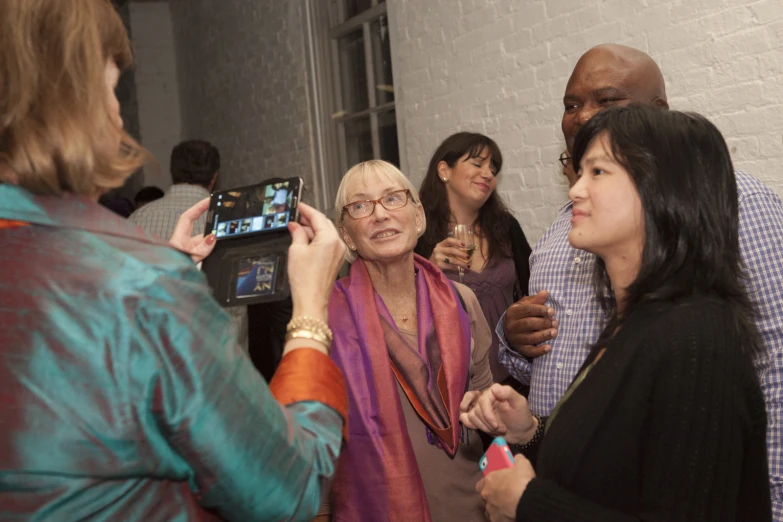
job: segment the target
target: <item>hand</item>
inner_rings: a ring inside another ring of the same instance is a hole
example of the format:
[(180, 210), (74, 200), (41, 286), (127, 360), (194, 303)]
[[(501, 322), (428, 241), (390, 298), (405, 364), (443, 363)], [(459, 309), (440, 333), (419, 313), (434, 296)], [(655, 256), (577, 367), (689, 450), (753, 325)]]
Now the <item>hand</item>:
[(536, 475), (530, 462), (522, 455), (516, 455), (514, 467), (489, 473), (486, 477), (479, 481), (476, 488), (485, 504), (485, 510), (491, 522), (515, 522), (517, 507), (528, 484)]
[(460, 267), (467, 270), (470, 270), (470, 259), (467, 258), (467, 252), (460, 247), (465, 245), (457, 239), (453, 238), (446, 238), (435, 246), (431, 255), (429, 261), (437, 266), (442, 270), (450, 269), (451, 270), (456, 270)]
[(504, 319), (504, 332), (509, 345), (516, 351), (527, 358), (535, 358), (551, 351), (551, 345), (537, 345), (557, 337), (559, 322), (553, 318), (555, 309), (545, 306), (548, 295), (548, 291), (542, 291), (534, 296), (526, 296), (510, 306), (507, 310)]
[(199, 234), (192, 237), (192, 230), (194, 222), (200, 218), (209, 207), (210, 198), (205, 198), (194, 205), (182, 214), (179, 218), (169, 242), (171, 246), (189, 255), (195, 264), (202, 261), (211, 253), (215, 246), (216, 242), (216, 238), (214, 234), (210, 234), (205, 237), (204, 234)]
[(519, 394), (512, 387), (495, 384), (483, 392), (471, 391), (466, 393), (460, 405), (460, 420), (464, 426), (470, 429), (477, 429), (495, 436), (504, 436), (507, 442), (514, 444), (525, 443), (533, 437), (538, 426), (530, 411), (526, 398)]
[(288, 227), (292, 237), (292, 243), (288, 251), (288, 276), (293, 304), (293, 316), (306, 315), (326, 321), (328, 300), (335, 282), (336, 276), (344, 260), (345, 246), (333, 224), (325, 215), (306, 204), (299, 202), (299, 208), (302, 223), (289, 222)]

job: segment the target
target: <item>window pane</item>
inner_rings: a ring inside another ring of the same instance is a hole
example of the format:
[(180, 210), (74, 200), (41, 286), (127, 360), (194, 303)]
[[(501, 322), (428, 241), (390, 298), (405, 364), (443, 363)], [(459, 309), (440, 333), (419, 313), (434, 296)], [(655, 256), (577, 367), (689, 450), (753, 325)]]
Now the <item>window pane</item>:
[(345, 121), (344, 123), (346, 152), (347, 169), (359, 163), (373, 158), (371, 129), (369, 116)]
[(369, 105), (368, 101), (366, 68), (364, 52), (364, 40), (362, 30), (360, 29), (338, 39), (340, 74), (342, 89), (343, 110), (350, 114), (356, 112), (367, 109)]
[(386, 16), (382, 15), (379, 19), (371, 23), (372, 46), (377, 106), (394, 101), (392, 66), (389, 36), (388, 21)]
[(378, 116), (381, 159), (393, 164), (399, 168), (400, 164), (396, 120), (396, 114), (394, 109), (377, 114)]
[(355, 16), (363, 12), (372, 7), (372, 0), (345, 0), (345, 13), (347, 18)]

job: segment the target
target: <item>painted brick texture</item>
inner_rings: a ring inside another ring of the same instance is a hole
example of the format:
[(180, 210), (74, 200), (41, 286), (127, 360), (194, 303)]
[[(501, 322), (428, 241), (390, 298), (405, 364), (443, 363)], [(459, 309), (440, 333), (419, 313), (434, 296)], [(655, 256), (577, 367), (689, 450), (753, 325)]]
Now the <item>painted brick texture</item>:
[(178, 72), (182, 138), (205, 138), (220, 147), (223, 165), (218, 186), (227, 187), (249, 184), (271, 177), (302, 176), (308, 184), (312, 178), (311, 146), (304, 39), (303, 0), (170, 0)]
[[(737, 167), (752, 173), (783, 195), (783, 11), (779, 0), (443, 0), (388, 0), (403, 169), (418, 185), (431, 153), (442, 139), (456, 130), (477, 130), (497, 139), (506, 158), (499, 189), (533, 241), (541, 236), (568, 195), (556, 158), (564, 147), (559, 125), (566, 81), (578, 57), (591, 46), (607, 42), (625, 43), (650, 53), (664, 71), (671, 108), (701, 112), (714, 121), (725, 134)], [(302, 175), (310, 184), (313, 168), (305, 47), (304, 0), (172, 0), (133, 7), (142, 138), (166, 167), (171, 144), (182, 138), (207, 138), (219, 146), (224, 157), (221, 186), (245, 184), (275, 175)], [(172, 72), (166, 23), (172, 23), (179, 87), (175, 96), (168, 87)], [(150, 20), (154, 11), (168, 4), (172, 21)], [(179, 135), (174, 112), (178, 104), (181, 124)]]
[(171, 150), (180, 140), (180, 113), (177, 74), (171, 18), (167, 2), (131, 2), (130, 7), (130, 17), (132, 29), (132, 40), (135, 62), (135, 76), (139, 113), (139, 123), (142, 143), (160, 163), (146, 167), (144, 174), (144, 184), (157, 186), (165, 190), (170, 186), (169, 161)]
[(779, 0), (589, 0), (389, 0), (389, 10), (400, 117), (406, 170), (416, 185), (422, 179), (429, 157), (441, 140), (456, 130), (474, 130), (488, 134), (498, 142), (505, 157), (499, 189), (533, 241), (549, 227), (559, 207), (567, 200), (567, 187), (556, 160), (564, 146), (559, 124), (562, 113), (562, 97), (569, 74), (581, 54), (594, 45), (607, 42), (627, 44), (647, 52), (662, 66), (671, 108), (701, 112), (715, 122), (727, 138), (736, 166), (760, 178), (783, 195), (783, 11)]

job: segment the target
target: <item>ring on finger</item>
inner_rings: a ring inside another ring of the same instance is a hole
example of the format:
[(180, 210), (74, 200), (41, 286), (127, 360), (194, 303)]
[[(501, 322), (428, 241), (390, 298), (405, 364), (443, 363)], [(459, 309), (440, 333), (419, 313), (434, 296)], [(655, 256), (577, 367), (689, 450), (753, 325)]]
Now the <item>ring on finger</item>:
[(446, 257), (445, 256), (444, 261), (446, 264), (450, 264), (450, 261), (448, 257)]

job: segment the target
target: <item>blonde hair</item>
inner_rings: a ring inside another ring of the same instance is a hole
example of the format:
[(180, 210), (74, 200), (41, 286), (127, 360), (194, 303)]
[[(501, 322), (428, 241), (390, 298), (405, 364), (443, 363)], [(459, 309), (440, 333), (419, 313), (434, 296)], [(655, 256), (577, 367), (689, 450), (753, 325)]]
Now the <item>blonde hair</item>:
[[(352, 167), (344, 175), (338, 188), (335, 201), (335, 221), (339, 229), (343, 226), (344, 218), (343, 207), (352, 202), (347, 200), (349, 191), (358, 181), (362, 181), (366, 184), (377, 183), (376, 178), (384, 178), (392, 183), (400, 185), (409, 191), (412, 202), (415, 206), (421, 207), (419, 195), (417, 190), (408, 179), (397, 167), (383, 160), (368, 160)], [(345, 258), (350, 264), (357, 258), (357, 254), (346, 245)], [(422, 211), (422, 226), (418, 233), (418, 237), (421, 237), (426, 229), (426, 216)]]
[(0, 166), (0, 182), (16, 184), (35, 194), (56, 195), (71, 193), (92, 196), (122, 185), (130, 174), (146, 163), (149, 155), (137, 142), (115, 124), (111, 118), (105, 76), (106, 64), (112, 59), (121, 70), (132, 64), (131, 47), (125, 27), (109, 0), (2, 0), (0, 11)]

